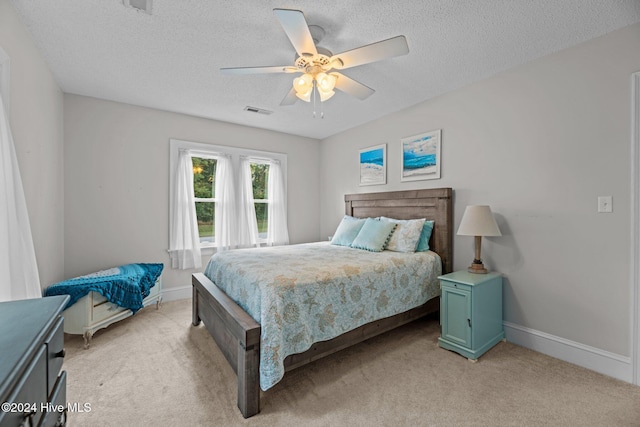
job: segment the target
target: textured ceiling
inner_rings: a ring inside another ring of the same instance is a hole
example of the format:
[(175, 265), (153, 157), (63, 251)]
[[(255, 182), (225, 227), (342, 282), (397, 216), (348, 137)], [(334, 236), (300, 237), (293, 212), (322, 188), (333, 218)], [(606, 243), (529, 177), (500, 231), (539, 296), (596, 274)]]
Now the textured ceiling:
[[(12, 0), (64, 92), (127, 103), (321, 139), (399, 110), (515, 66), (640, 21), (640, 0), (340, 0), (262, 1), (250, 0), (153, 0), (153, 13), (149, 15), (123, 6), (123, 0)], [(324, 118), (313, 118), (313, 105), (299, 101), (291, 106), (279, 106), (280, 102), (290, 89), (293, 74), (230, 76), (220, 74), (220, 67), (284, 65), (293, 64), (295, 52), (273, 12), (273, 7), (303, 10), (308, 23), (322, 26), (327, 33), (319, 45), (338, 53), (398, 35), (406, 35), (410, 51), (407, 55), (344, 70), (345, 74), (377, 91), (363, 102), (340, 92), (322, 105)], [(273, 111), (272, 115), (261, 115), (244, 111), (246, 105)]]

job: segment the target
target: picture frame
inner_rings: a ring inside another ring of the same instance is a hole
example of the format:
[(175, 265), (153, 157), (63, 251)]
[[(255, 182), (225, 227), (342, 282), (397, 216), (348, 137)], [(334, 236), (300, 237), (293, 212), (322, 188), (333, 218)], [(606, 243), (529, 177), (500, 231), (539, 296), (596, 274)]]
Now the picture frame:
[(401, 181), (410, 181), (439, 179), (441, 176), (441, 129), (407, 137), (401, 139), (402, 160), (401, 171)]
[(386, 155), (386, 144), (379, 145), (359, 150), (359, 186), (378, 185), (382, 185), (386, 184), (386, 168), (387, 164)]

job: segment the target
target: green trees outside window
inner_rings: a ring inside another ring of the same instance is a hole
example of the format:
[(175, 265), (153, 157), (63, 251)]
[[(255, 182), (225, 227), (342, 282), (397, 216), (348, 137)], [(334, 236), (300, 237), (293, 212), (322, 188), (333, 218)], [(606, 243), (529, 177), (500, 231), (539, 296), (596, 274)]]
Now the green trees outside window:
[(215, 226), (214, 222), (215, 218), (215, 185), (216, 167), (217, 163), (216, 159), (192, 157), (194, 181), (194, 195), (196, 207), (196, 214), (198, 225), (200, 240), (201, 243), (213, 243), (215, 240)]
[(266, 238), (266, 235), (268, 223), (268, 183), (269, 165), (260, 163), (251, 163), (251, 169), (253, 189), (254, 204), (256, 213), (256, 217), (258, 228), (258, 232), (261, 238)]
[[(201, 243), (215, 243), (215, 195), (216, 159), (192, 157), (194, 184), (194, 195), (199, 233)], [(268, 183), (269, 165), (261, 163), (250, 163), (251, 170), (254, 202), (259, 235), (262, 239), (266, 237), (268, 218)]]

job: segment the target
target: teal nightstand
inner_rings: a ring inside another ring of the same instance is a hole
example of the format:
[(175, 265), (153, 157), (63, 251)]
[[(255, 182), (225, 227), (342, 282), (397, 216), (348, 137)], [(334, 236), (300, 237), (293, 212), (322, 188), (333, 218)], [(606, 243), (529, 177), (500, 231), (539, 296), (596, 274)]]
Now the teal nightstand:
[(503, 325), (502, 310), (502, 275), (498, 273), (476, 274), (465, 271), (457, 271), (439, 277), (441, 285), (440, 321), (441, 325), (441, 335), (438, 341), (440, 347), (454, 351), (474, 361), (505, 337)]

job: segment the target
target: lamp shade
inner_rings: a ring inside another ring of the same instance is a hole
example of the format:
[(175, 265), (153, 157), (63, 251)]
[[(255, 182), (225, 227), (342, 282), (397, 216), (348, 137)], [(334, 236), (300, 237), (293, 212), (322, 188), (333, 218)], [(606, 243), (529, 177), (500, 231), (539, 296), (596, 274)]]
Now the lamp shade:
[(489, 206), (485, 205), (472, 205), (466, 207), (458, 230), (456, 235), (481, 236), (500, 236), (502, 235)]

